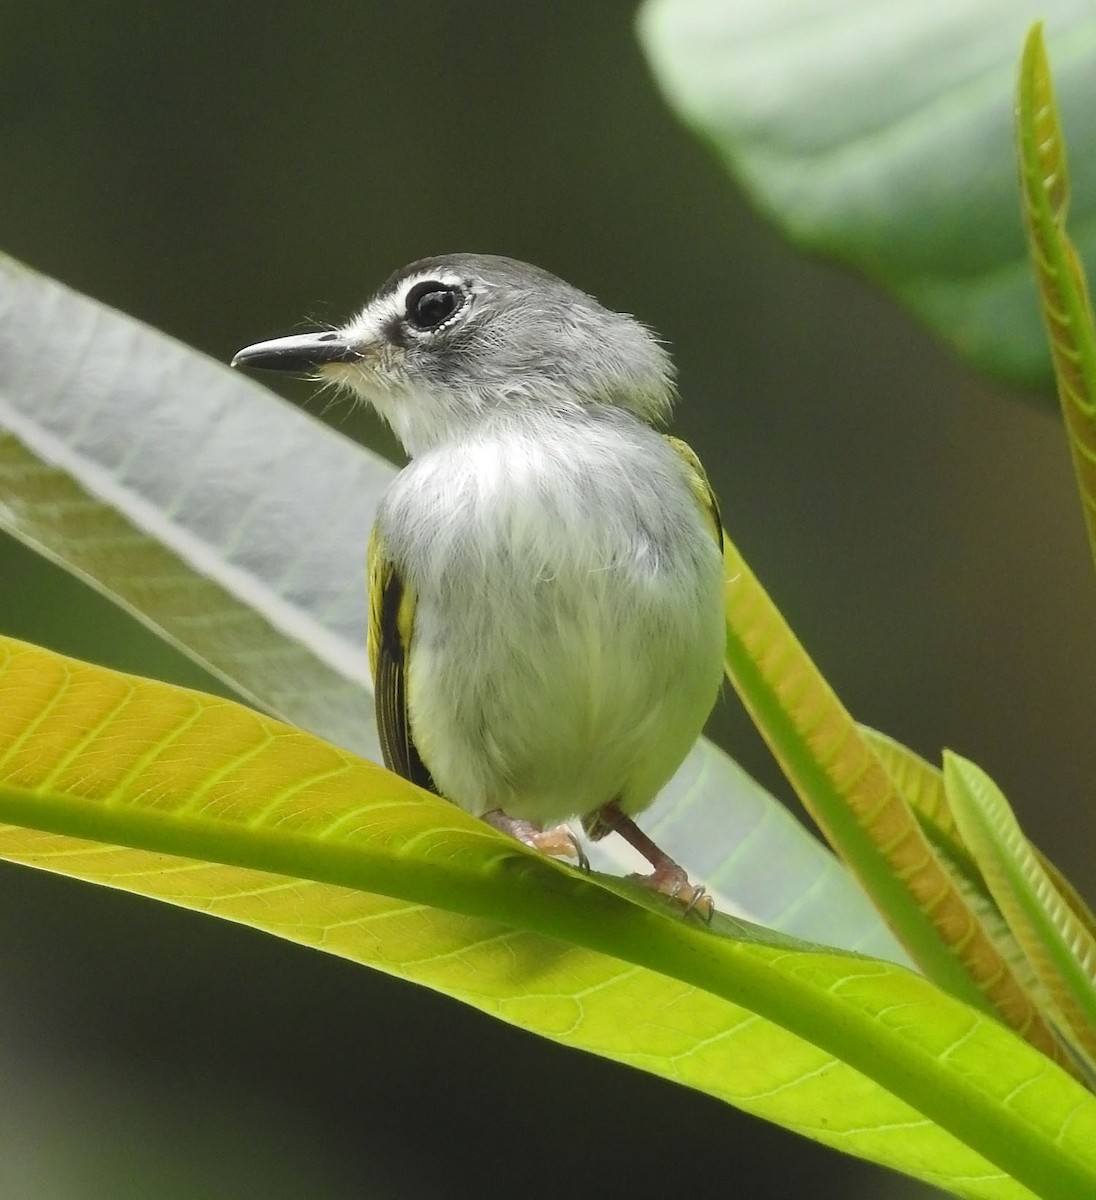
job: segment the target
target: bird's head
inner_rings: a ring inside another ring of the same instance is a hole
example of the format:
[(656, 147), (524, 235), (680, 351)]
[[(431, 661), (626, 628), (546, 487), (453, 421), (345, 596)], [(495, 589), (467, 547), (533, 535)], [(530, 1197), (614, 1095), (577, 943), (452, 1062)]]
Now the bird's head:
[(422, 259), (394, 273), (356, 317), (340, 328), (264, 341), (243, 349), (233, 358), (233, 365), (307, 373), (320, 380), (340, 383), (378, 410), (411, 455), (468, 432), (489, 418), (520, 421), (579, 407), (607, 405), (624, 409), (652, 425), (667, 418), (674, 396), (671, 359), (654, 335), (633, 317), (608, 310), (591, 297), (538, 267), (503, 257), (463, 253)]

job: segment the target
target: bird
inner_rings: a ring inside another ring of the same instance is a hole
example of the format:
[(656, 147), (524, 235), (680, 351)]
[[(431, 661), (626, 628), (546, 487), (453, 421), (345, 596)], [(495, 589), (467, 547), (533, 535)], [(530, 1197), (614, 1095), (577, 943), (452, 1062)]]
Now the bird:
[(346, 389), (388, 423), (409, 458), (382, 498), (368, 544), (368, 647), (383, 760), (388, 768), (545, 853), (587, 861), (567, 822), (577, 819), (592, 840), (618, 832), (646, 858), (653, 870), (636, 879), (710, 921), (714, 906), (709, 892), (648, 837), (635, 821), (673, 775), (698, 737), (720, 691), (725, 638), (723, 535), (719, 507), (700, 460), (686, 443), (663, 432), (677, 394), (669, 351), (649, 328), (539, 267), (499, 255), (453, 253), (420, 259), (393, 273), (358, 313), (344, 325), (261, 341), (237, 352), (231, 366), (298, 373)]

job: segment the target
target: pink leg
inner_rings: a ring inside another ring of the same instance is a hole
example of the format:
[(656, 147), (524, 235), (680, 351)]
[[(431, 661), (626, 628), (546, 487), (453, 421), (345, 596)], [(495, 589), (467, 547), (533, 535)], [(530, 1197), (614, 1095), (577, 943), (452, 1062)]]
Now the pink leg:
[(654, 869), (650, 875), (633, 875), (632, 878), (659, 893), (670, 897), (683, 905), (685, 913), (695, 912), (707, 922), (711, 921), (714, 909), (712, 898), (703, 886), (694, 886), (689, 881), (686, 871), (655, 844), (613, 801), (583, 823), (590, 837), (597, 839), (609, 832), (616, 832), (648, 860)]
[(564, 824), (543, 830), (532, 822), (510, 817), (499, 808), (484, 813), (482, 819), (491, 826), (513, 837), (517, 840), (550, 856), (575, 858), (581, 870), (589, 871), (589, 862), (575, 834)]

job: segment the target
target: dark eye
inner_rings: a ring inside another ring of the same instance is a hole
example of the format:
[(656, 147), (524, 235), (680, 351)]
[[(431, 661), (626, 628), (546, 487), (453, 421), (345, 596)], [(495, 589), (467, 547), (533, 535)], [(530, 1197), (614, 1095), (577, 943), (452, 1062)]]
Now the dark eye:
[(458, 287), (436, 281), (423, 281), (412, 287), (406, 295), (405, 312), (407, 321), (416, 329), (427, 331), (438, 327), (454, 313), (463, 301), (463, 294)]

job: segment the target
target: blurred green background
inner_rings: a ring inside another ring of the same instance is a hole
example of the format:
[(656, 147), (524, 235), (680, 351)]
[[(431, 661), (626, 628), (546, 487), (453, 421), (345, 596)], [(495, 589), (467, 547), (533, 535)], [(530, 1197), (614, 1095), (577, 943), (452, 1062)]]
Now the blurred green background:
[[(394, 267), (425, 254), (464, 249), (504, 253), (536, 262), (655, 326), (675, 347), (683, 399), (675, 427), (705, 459), (735, 539), (854, 714), (935, 758), (944, 744), (980, 761), (1009, 794), (1033, 838), (1089, 892), (1096, 828), (1088, 784), (1096, 654), (1093, 575), (1056, 411), (1046, 398), (1003, 394), (969, 374), (878, 291), (838, 270), (798, 256), (750, 212), (712, 158), (665, 111), (633, 39), (634, 4), (439, 3), (90, 5), (41, 0), (0, 6), (0, 245), (5, 251), (224, 360), (243, 344), (349, 314)], [(909, 1200), (933, 1193), (636, 1072), (567, 1052), (409, 986), (258, 934), (119, 895), (1, 864), (0, 1194), (12, 1197), (453, 1197), (695, 1193), (784, 1198), (808, 1184), (812, 1196)], [(0, 542), (0, 629), (71, 654), (185, 683), (216, 686), (120, 613), (20, 547)], [(780, 795), (787, 794), (731, 694), (713, 720), (711, 734)], [(337, 405), (325, 415), (346, 432), (396, 453), (370, 417)], [(289, 384), (293, 397), (310, 405), (309, 387)]]

